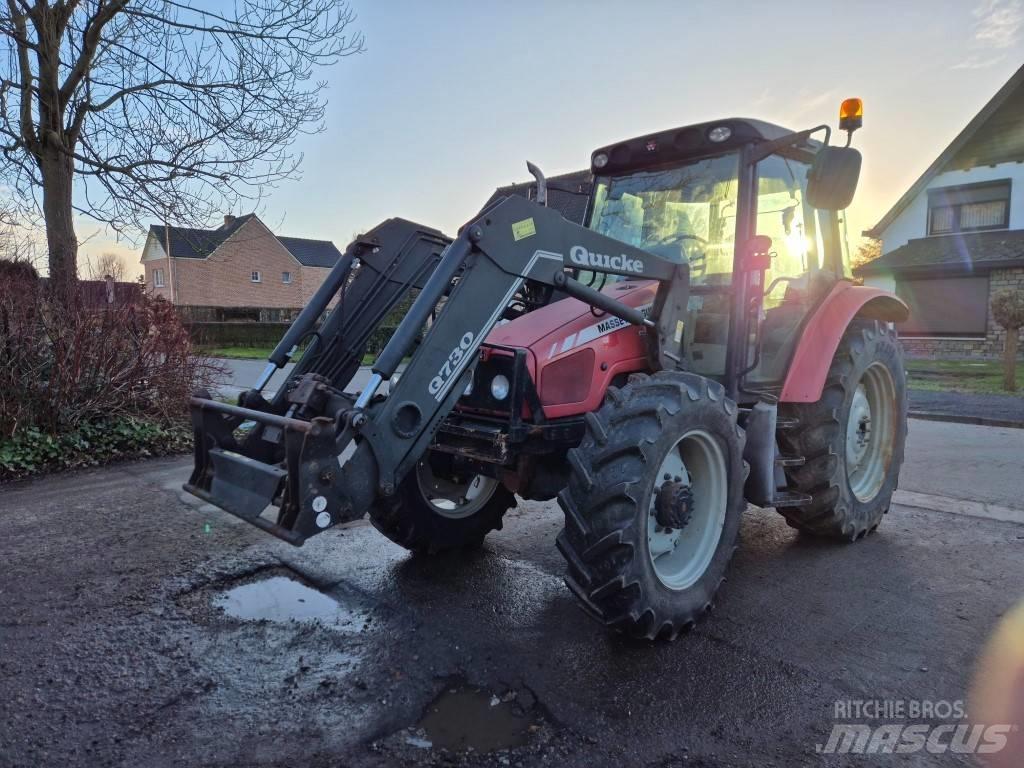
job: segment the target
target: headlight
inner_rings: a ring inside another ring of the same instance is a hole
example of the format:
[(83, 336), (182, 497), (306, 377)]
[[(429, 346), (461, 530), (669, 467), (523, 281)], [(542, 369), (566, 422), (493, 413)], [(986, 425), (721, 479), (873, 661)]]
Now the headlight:
[(490, 390), (493, 398), (499, 401), (501, 401), (508, 397), (510, 389), (509, 381), (504, 375), (498, 374), (491, 380)]
[(593, 161), (593, 166), (600, 169), (606, 166), (608, 162), (608, 155), (604, 153), (598, 153), (593, 156), (592, 163)]
[(709, 130), (707, 137), (709, 140), (715, 143), (720, 143), (730, 139), (732, 132), (730, 127), (722, 125), (724, 126), (717, 126)]

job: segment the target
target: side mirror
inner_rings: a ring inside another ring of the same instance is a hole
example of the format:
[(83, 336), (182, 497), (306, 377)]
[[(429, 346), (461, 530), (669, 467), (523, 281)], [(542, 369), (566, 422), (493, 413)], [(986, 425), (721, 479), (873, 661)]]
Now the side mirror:
[(862, 160), (860, 152), (853, 148), (825, 146), (819, 150), (808, 175), (807, 196), (808, 202), (815, 208), (829, 210), (844, 210), (851, 204), (857, 186)]
[(773, 242), (771, 237), (764, 235), (755, 235), (747, 241), (745, 248), (745, 269), (752, 271), (764, 271), (770, 268), (771, 264), (771, 250)]

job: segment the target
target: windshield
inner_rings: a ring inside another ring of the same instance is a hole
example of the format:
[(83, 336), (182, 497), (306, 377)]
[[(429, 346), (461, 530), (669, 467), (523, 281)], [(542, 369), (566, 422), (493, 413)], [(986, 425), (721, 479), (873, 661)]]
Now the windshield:
[(627, 176), (598, 179), (590, 222), (591, 229), (676, 262), (690, 264), (691, 286), (727, 285), (731, 279), (734, 245), (738, 168), (738, 155), (733, 153), (663, 170), (637, 172)]

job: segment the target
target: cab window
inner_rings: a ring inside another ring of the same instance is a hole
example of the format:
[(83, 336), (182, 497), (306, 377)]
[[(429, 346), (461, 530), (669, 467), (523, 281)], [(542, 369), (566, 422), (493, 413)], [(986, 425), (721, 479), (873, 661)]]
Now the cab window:
[(702, 159), (667, 169), (635, 172), (627, 176), (598, 179), (589, 227), (594, 230), (677, 263), (689, 263), (692, 286), (726, 286), (731, 280), (736, 219), (736, 203), (738, 180), (738, 155), (732, 154)]

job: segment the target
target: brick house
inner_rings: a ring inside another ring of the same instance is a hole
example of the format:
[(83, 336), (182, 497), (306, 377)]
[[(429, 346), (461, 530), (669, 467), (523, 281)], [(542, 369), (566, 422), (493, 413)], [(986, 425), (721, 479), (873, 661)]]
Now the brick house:
[(882, 256), (854, 271), (868, 283), (893, 290), (911, 306), (911, 318), (898, 326), (905, 348), (913, 355), (954, 358), (998, 356), (1002, 351), (1006, 331), (994, 323), (990, 307), (991, 296), (1003, 289), (1024, 290), (1024, 66), (992, 98), (867, 235), (882, 240)]
[(236, 310), (251, 308), (264, 313), (268, 310), (285, 310), (284, 316), (304, 306), (342, 255), (332, 242), (275, 235), (254, 213), (237, 217), (225, 216), (223, 226), (213, 229), (195, 229), (162, 225), (152, 225), (141, 255), (147, 289), (190, 311), (198, 319), (226, 319), (221, 317), (202, 317), (202, 310)]

